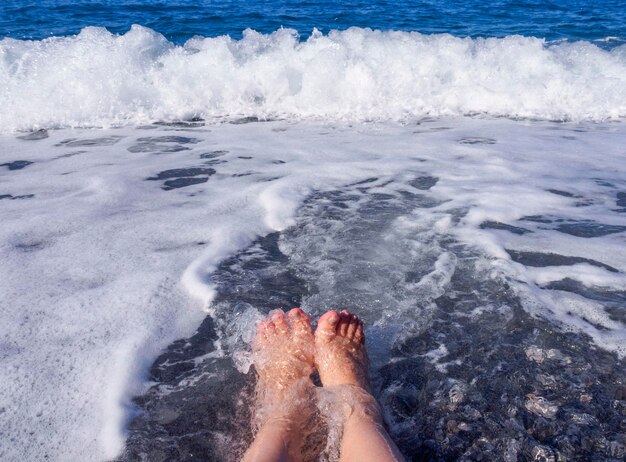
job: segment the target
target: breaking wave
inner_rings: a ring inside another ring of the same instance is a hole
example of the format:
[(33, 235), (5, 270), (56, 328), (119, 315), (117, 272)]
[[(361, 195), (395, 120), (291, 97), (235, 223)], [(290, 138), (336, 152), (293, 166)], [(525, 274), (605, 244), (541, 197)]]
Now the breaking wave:
[(295, 30), (281, 29), (266, 35), (247, 29), (240, 41), (227, 36), (210, 38), (194, 37), (179, 47), (149, 28), (134, 26), (122, 36), (97, 27), (84, 28), (77, 36), (55, 37), (39, 41), (25, 41), (6, 38), (0, 41), (0, 132), (38, 128), (112, 126), (160, 120), (252, 116), (262, 118), (311, 118), (337, 120), (408, 120), (425, 116), (458, 116), (471, 115), (558, 120), (606, 120), (626, 117), (626, 44), (606, 51), (587, 41), (550, 43), (538, 38), (518, 36), (481, 39), (461, 38), (446, 34), (428, 36), (415, 32), (381, 31), (353, 28), (324, 35), (317, 30), (304, 42)]

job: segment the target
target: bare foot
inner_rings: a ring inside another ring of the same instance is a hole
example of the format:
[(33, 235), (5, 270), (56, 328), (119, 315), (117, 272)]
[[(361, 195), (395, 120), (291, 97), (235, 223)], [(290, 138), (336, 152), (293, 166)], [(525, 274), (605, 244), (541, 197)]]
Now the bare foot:
[(309, 424), (315, 415), (315, 405), (311, 397), (314, 386), (310, 378), (314, 365), (314, 341), (309, 318), (300, 308), (293, 308), (287, 315), (281, 310), (272, 311), (267, 319), (259, 324), (253, 346), (253, 360), (258, 377), (256, 389), (256, 405), (254, 409), (254, 419), (257, 432), (254, 440), (242, 458), (244, 462), (294, 461), (300, 460)]
[(348, 385), (359, 387), (369, 393), (368, 368), (368, 360), (364, 342), (363, 324), (357, 317), (344, 309), (340, 314), (335, 311), (326, 312), (320, 319), (315, 334), (315, 361), (323, 386)]
[(382, 410), (370, 391), (368, 376), (368, 360), (364, 342), (363, 324), (356, 316), (344, 310), (340, 313), (329, 311), (320, 318), (315, 334), (316, 364), (325, 393), (321, 393), (320, 408), (327, 419), (331, 428), (340, 428), (340, 437), (339, 461), (349, 462), (370, 460), (380, 462), (399, 462), (404, 460), (384, 427)]
[[(271, 414), (276, 415), (279, 407), (288, 412), (304, 395), (308, 386), (313, 386), (310, 378), (314, 365), (314, 351), (313, 336), (308, 315), (298, 308), (293, 308), (287, 315), (281, 310), (273, 310), (267, 319), (259, 324), (256, 337), (253, 346), (253, 356), (255, 368), (258, 374), (257, 388), (258, 404), (264, 408), (272, 407)], [(281, 416), (285, 412), (278, 412)]]

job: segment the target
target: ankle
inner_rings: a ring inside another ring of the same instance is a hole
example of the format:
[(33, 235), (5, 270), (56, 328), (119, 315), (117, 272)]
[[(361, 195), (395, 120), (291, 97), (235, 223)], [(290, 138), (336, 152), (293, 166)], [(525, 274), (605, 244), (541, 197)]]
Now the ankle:
[(379, 425), (383, 423), (383, 417), (382, 410), (378, 403), (371, 393), (366, 389), (360, 386), (354, 385), (343, 384), (324, 387), (319, 397), (320, 405), (327, 411), (321, 410), (325, 414), (334, 414), (339, 410), (342, 416), (344, 423), (360, 421), (368, 421)]

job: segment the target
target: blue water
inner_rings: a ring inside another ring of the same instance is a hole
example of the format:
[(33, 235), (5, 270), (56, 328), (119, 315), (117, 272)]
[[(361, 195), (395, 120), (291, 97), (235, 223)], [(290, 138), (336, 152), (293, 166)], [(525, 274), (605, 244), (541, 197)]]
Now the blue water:
[(393, 437), (409, 460), (447, 460), (612, 462), (626, 458), (626, 245), (626, 0), (390, 1), (138, 1), (2, 0), (0, 12), (0, 462), (29, 460), (134, 461), (238, 460), (251, 440), (254, 373), (245, 373), (255, 322), (272, 308), (302, 306), (316, 319), (329, 307), (355, 310), (367, 325), (372, 381)]
[(291, 2), (283, 0), (261, 1), (240, 1), (234, 0), (212, 1), (70, 1), (66, 0), (20, 1), (10, 0), (0, 3), (0, 37), (10, 37), (22, 39), (41, 39), (52, 36), (77, 34), (83, 27), (95, 25), (105, 27), (115, 33), (125, 33), (133, 23), (146, 26), (163, 34), (171, 41), (180, 44), (195, 35), (209, 37), (227, 34), (239, 39), (243, 30), (249, 28), (265, 33), (284, 27), (297, 29), (304, 40), (309, 36), (314, 27), (325, 33), (333, 29), (341, 30), (354, 26), (385, 30), (418, 31), (422, 33), (448, 33), (458, 36), (483, 37), (499, 37), (516, 34), (544, 38), (548, 40), (577, 40), (598, 41), (601, 47), (612, 48), (626, 41), (626, 0), (589, 1), (579, 0), (559, 1), (519, 0), (491, 1), (471, 0), (459, 2), (437, 0), (425, 1), (315, 1)]

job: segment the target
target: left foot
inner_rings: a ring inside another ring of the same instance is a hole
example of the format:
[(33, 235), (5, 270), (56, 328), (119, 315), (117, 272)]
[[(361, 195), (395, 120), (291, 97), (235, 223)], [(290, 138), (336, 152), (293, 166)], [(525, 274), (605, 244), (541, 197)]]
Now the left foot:
[(316, 364), (323, 386), (346, 385), (355, 386), (369, 392), (368, 373), (368, 360), (365, 345), (365, 341), (362, 322), (353, 314), (346, 310), (339, 313), (333, 310), (326, 313), (320, 318), (315, 334)]

